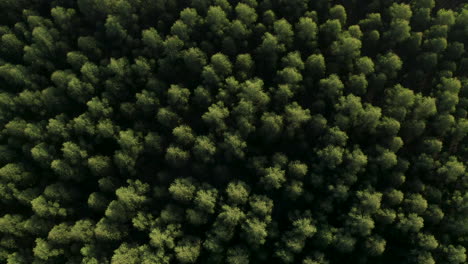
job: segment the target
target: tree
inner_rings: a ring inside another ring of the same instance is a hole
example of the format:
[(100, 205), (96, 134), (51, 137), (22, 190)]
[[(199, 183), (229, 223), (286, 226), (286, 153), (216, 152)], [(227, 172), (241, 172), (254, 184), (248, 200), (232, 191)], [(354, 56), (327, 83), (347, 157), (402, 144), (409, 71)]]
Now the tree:
[(180, 20), (178, 20), (172, 25), (170, 30), (172, 35), (176, 36), (183, 41), (188, 41), (192, 30), (183, 22)]
[(114, 39), (120, 41), (125, 40), (127, 37), (127, 30), (119, 23), (118, 18), (115, 17), (111, 15), (109, 15), (106, 20), (105, 26), (106, 28), (106, 33), (109, 38)]
[(306, 68), (308, 72), (317, 77), (322, 77), (324, 74), (326, 69), (325, 60), (322, 54), (313, 54), (308, 57), (306, 63)]
[(287, 127), (292, 130), (300, 128), (303, 124), (307, 122), (311, 119), (310, 110), (308, 109), (303, 109), (297, 102), (293, 102), (293, 103), (286, 106), (285, 107), (284, 112), (285, 120), (289, 126)]
[(226, 14), (222, 8), (218, 6), (210, 6), (208, 10), (206, 18), (206, 22), (209, 27), (210, 31), (215, 35), (219, 37), (222, 36), (229, 23), (229, 21)]
[(279, 189), (286, 180), (285, 175), (285, 171), (275, 167), (271, 168), (272, 167), (265, 169), (265, 174), (262, 178), (261, 180), (267, 189)]
[[(276, 70), (278, 57), (279, 52), (282, 52), (285, 48), (284, 44), (279, 41), (278, 37), (268, 32), (263, 34), (262, 43), (258, 46), (257, 51), (258, 55), (258, 59), (261, 64), (259, 65), (267, 67), (268, 71), (272, 72), (272, 71)], [(286, 23), (281, 24), (284, 25), (286, 34), (287, 35), (289, 31)]]
[(36, 245), (33, 250), (34, 256), (42, 260), (46, 261), (55, 257), (57, 257), (65, 253), (62, 249), (57, 249), (55, 248), (49, 243), (45, 240), (38, 237), (35, 241)]
[(40, 143), (32, 148), (31, 150), (31, 154), (34, 160), (35, 160), (43, 167), (49, 167), (51, 162), (52, 162), (53, 158), (54, 149), (48, 146), (44, 143)]
[(308, 170), (308, 166), (305, 164), (299, 161), (293, 161), (289, 163), (288, 168), (288, 173), (292, 176), (296, 178), (302, 178), (306, 175)]
[(207, 213), (212, 214), (214, 213), (214, 209), (216, 205), (216, 201), (217, 197), (218, 194), (216, 189), (207, 189), (205, 190), (199, 190), (196, 195), (194, 201), (196, 207), (203, 211)]
[(384, 197), (386, 204), (387, 202), (390, 206), (394, 206), (399, 204), (403, 201), (404, 197), (404, 193), (399, 190), (395, 189), (391, 189), (391, 190), (386, 193), (385, 193)]
[(356, 61), (356, 66), (359, 72), (364, 74), (367, 75), (373, 72), (374, 72), (374, 63), (371, 58), (365, 56), (360, 58)]
[(64, 158), (69, 162), (74, 165), (77, 165), (81, 163), (83, 159), (86, 159), (88, 155), (86, 150), (81, 149), (79, 146), (72, 142), (64, 142), (63, 145), (62, 150)]
[(364, 211), (365, 212), (371, 213), (375, 212), (379, 209), (381, 204), (382, 194), (378, 192), (370, 192), (366, 190), (362, 190), (364, 191), (358, 191), (356, 195), (359, 201), (360, 207), (360, 209)]
[(335, 146), (330, 145), (326, 147), (317, 151), (318, 156), (326, 166), (332, 169), (336, 168), (339, 165), (343, 162), (343, 155), (344, 151), (342, 147)]
[(185, 202), (190, 201), (193, 197), (196, 188), (193, 184), (192, 180), (189, 178), (184, 178), (180, 179), (177, 179), (173, 182), (169, 188), (169, 191), (173, 197), (177, 200)]
[(229, 115), (229, 111), (224, 105), (222, 102), (218, 102), (217, 104), (213, 104), (208, 108), (208, 112), (204, 113), (202, 117), (203, 121), (208, 124), (208, 126), (212, 129), (216, 131), (221, 131), (226, 129), (226, 125), (224, 119), (226, 119)]
[(126, 243), (122, 243), (114, 252), (114, 254), (112, 257), (111, 263), (119, 264), (122, 263), (126, 263), (124, 262), (135, 264), (141, 261), (140, 256), (141, 253), (139, 248), (133, 245), (130, 245)]
[(317, 44), (316, 41), (317, 41), (318, 27), (316, 23), (311, 18), (307, 17), (301, 17), (295, 27), (295, 31), (297, 32), (296, 37), (306, 48), (311, 49), (315, 48)]
[(192, 151), (194, 155), (195, 158), (199, 160), (204, 162), (208, 162), (212, 161), (213, 156), (216, 152), (216, 147), (210, 138), (206, 136), (201, 136), (196, 138), (194, 146)]
[(397, 72), (401, 69), (403, 64), (400, 58), (394, 53), (390, 52), (386, 54), (378, 57), (377, 60), (377, 70), (383, 73), (389, 78), (394, 78), (397, 74)]
[(241, 54), (237, 55), (235, 65), (236, 72), (240, 75), (236, 77), (240, 80), (245, 80), (251, 77), (252, 71), (254, 67), (254, 62), (250, 54), (246, 53), (248, 54)]
[(411, 194), (406, 197), (404, 202), (408, 208), (408, 212), (413, 212), (419, 215), (421, 215), (427, 208), (428, 204), (426, 200), (427, 199), (424, 199), (422, 195), (418, 194)]
[(242, 247), (236, 247), (234, 248), (229, 248), (227, 253), (227, 257), (226, 260), (228, 264), (248, 264), (249, 262), (249, 251)]
[(228, 58), (228, 57), (223, 54), (219, 53), (217, 53), (212, 56), (210, 61), (212, 66), (214, 70), (219, 76), (224, 77), (232, 73), (232, 65)]
[(279, 136), (283, 128), (283, 117), (280, 115), (275, 114), (266, 112), (262, 115), (261, 120), (261, 125), (260, 130), (261, 130), (263, 135), (264, 135), (268, 138), (275, 138)]
[(444, 247), (444, 251), (447, 256), (447, 260), (451, 263), (457, 264), (458, 263), (462, 263), (466, 261), (466, 249), (462, 246), (458, 245), (458, 246), (449, 245), (448, 247)]
[(338, 37), (342, 30), (342, 26), (340, 20), (336, 19), (328, 19), (326, 22), (321, 25), (320, 26), (320, 30), (324, 37), (327, 42), (329, 43), (334, 40), (338, 39)]
[(176, 258), (182, 263), (194, 263), (198, 257), (200, 249), (200, 242), (198, 241), (193, 242), (193, 241), (184, 240), (177, 245), (174, 250), (176, 253)]
[(225, 137), (223, 146), (226, 150), (225, 154), (228, 159), (232, 159), (234, 158), (242, 160), (245, 157), (244, 150), (247, 146), (247, 143), (238, 135), (237, 134), (225, 133), (224, 136)]
[(252, 110), (254, 111), (258, 109), (262, 109), (266, 107), (270, 101), (268, 94), (263, 90), (263, 81), (259, 79), (249, 80), (242, 84), (240, 94), (239, 92), (238, 96), (240, 100), (238, 108), (239, 107), (245, 108), (251, 106)]
[(163, 45), (163, 41), (159, 34), (157, 30), (153, 28), (148, 28), (150, 29), (143, 30), (142, 33), (142, 41), (146, 47), (150, 50), (152, 54), (157, 54), (158, 50), (161, 49), (162, 45)]
[(67, 215), (67, 211), (66, 209), (61, 207), (60, 203), (55, 201), (49, 200), (42, 195), (41, 195), (31, 201), (31, 204), (33, 211), (37, 214), (42, 217), (63, 217)]
[(263, 222), (258, 219), (254, 218), (252, 219), (247, 219), (243, 225), (242, 226), (242, 234), (245, 238), (246, 242), (251, 246), (253, 247), (257, 247), (264, 244), (266, 240), (267, 234), (266, 227), (266, 223)]
[(195, 138), (195, 137), (192, 130), (189, 126), (183, 125), (181, 126), (179, 126), (173, 129), (172, 133), (176, 140), (176, 142), (177, 142), (184, 146), (190, 145), (194, 142)]
[(424, 227), (424, 220), (416, 214), (414, 213), (410, 213), (407, 215), (399, 214), (398, 216), (399, 220), (397, 224), (397, 228), (403, 233), (408, 232), (417, 232)]
[(288, 249), (295, 253), (301, 252), (305, 245), (306, 240), (314, 235), (316, 231), (316, 227), (312, 223), (312, 219), (308, 218), (300, 218), (292, 221), (292, 228), (283, 235), (283, 241)]
[[(172, 61), (178, 58), (182, 55), (181, 52), (184, 46), (184, 43), (179, 37), (175, 36), (169, 36), (168, 35), (162, 44), (163, 49), (163, 53), (166, 55), (168, 60)], [(162, 64), (166, 61), (161, 59), (160, 63)]]
[(289, 46), (292, 44), (294, 35), (294, 30), (293, 32), (292, 27), (288, 22), (288, 21), (284, 19), (281, 19), (274, 22), (274, 27), (273, 25), (275, 35), (278, 39), (280, 43), (284, 44), (285, 46)]
[(257, 21), (257, 14), (254, 8), (244, 3), (238, 3), (236, 7), (235, 6), (235, 11), (239, 20), (246, 25), (250, 25)]
[(420, 233), (420, 234), (417, 235), (418, 243), (421, 248), (428, 250), (433, 250), (439, 246), (439, 244), (435, 237), (433, 235), (425, 234)]
[(249, 196), (250, 190), (249, 186), (245, 183), (241, 181), (237, 181), (239, 182), (230, 182), (227, 187), (226, 189), (226, 193), (228, 197), (229, 202), (233, 203), (234, 204), (243, 204), (247, 202)]
[(351, 252), (354, 248), (356, 243), (356, 239), (345, 233), (341, 232), (336, 235), (336, 236), (334, 245), (339, 252), (347, 253)]
[(165, 126), (169, 128), (175, 128), (180, 122), (180, 117), (170, 109), (168, 108), (160, 108), (156, 116), (158, 122)]
[(295, 85), (299, 83), (303, 80), (303, 78), (299, 71), (296, 69), (292, 67), (287, 67), (282, 70), (278, 72), (278, 76), (282, 83), (291, 84), (291, 85)]
[(168, 96), (168, 102), (173, 108), (178, 109), (185, 109), (188, 107), (190, 92), (190, 90), (186, 88), (181, 87), (177, 85), (171, 85), (168, 91), (167, 98)]
[(343, 59), (348, 60), (355, 58), (357, 58), (361, 53), (360, 48), (361, 50), (362, 45), (360, 40), (356, 38), (352, 37), (343, 37), (333, 43), (331, 47), (332, 54), (339, 57), (343, 57)]
[(207, 62), (205, 52), (204, 54), (202, 50), (192, 47), (186, 50), (185, 50), (183, 54), (184, 62), (187, 68), (192, 72), (196, 74), (199, 74), (201, 69), (205, 66)]
[(431, 253), (429, 252), (421, 252), (417, 257), (418, 264), (419, 263), (430, 264), (434, 264), (435, 262), (433, 258)]
[(386, 241), (382, 238), (377, 236), (371, 236), (373, 237), (368, 237), (370, 238), (366, 240), (365, 246), (371, 256), (378, 256), (383, 254), (385, 250), (386, 245)]
[(28, 85), (29, 83), (28, 82), (27, 71), (25, 67), (20, 65), (12, 65), (7, 63), (7, 64), (0, 66), (0, 77), (5, 81), (14, 87), (20, 87), (23, 85)]
[(348, 215), (346, 226), (348, 227), (350, 233), (358, 235), (364, 237), (366, 237), (370, 235), (375, 226), (373, 219), (369, 215), (361, 214), (357, 213), (356, 211), (352, 210)]
[(8, 34), (4, 34), (1, 38), (1, 42), (2, 44), (0, 48), (2, 54), (6, 54), (9, 57), (20, 56), (21, 53), (24, 47), (24, 43), (16, 37), (16, 35), (10, 33)]
[(457, 160), (457, 158), (452, 156), (453, 157), (449, 157), (448, 161), (441, 167), (437, 170), (438, 174), (439, 174), (444, 177), (444, 180), (448, 182), (452, 182), (457, 180), (457, 178), (464, 174), (464, 173), (466, 169), (464, 165)]
[(165, 158), (165, 159), (168, 163), (170, 165), (174, 167), (181, 167), (185, 165), (188, 161), (190, 157), (190, 153), (178, 147), (173, 146), (169, 146), (166, 151)]
[(153, 0), (55, 0), (0, 0), (0, 263), (15, 264), (65, 263), (70, 264), (270, 263), (328, 264), (333, 263), (466, 263), (468, 160), (468, 68), (467, 47), (468, 5), (461, 1), (412, 0), (408, 1), (207, 0), (185, 1)]
[(337, 74), (333, 74), (328, 77), (329, 78), (321, 79), (319, 84), (321, 92), (327, 97), (331, 99), (341, 96), (344, 86)]
[(410, 107), (414, 105), (415, 99), (414, 92), (400, 85), (396, 85), (391, 89), (387, 89), (385, 92), (387, 97), (386, 102), (389, 104), (393, 104), (396, 106), (387, 108), (389, 112), (388, 114), (392, 117), (398, 120), (402, 121), (405, 117)]

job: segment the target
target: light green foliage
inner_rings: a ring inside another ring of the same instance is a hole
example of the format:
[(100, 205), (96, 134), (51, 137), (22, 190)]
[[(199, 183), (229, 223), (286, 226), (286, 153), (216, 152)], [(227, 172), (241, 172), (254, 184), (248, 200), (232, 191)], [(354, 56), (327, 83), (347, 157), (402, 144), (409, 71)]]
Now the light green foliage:
[(187, 126), (181, 125), (183, 126), (179, 126), (173, 129), (172, 133), (175, 138), (177, 142), (183, 145), (189, 145), (194, 142), (195, 138), (194, 136), (191, 128)]
[(335, 98), (341, 95), (344, 88), (344, 86), (340, 79), (336, 74), (331, 74), (328, 78), (322, 79), (320, 81), (320, 88), (322, 93), (326, 96), (330, 98)]
[(370, 235), (375, 226), (373, 219), (368, 215), (360, 214), (356, 212), (352, 211), (348, 214), (348, 222), (346, 223), (351, 233), (354, 233), (360, 236), (361, 236), (365, 237)]
[(162, 44), (162, 40), (160, 36), (159, 35), (157, 30), (153, 28), (151, 28), (142, 31), (142, 40), (144, 44), (148, 47), (153, 50), (157, 50)]
[(326, 22), (320, 25), (320, 30), (328, 41), (336, 40), (341, 32), (342, 30), (342, 26), (340, 20), (336, 19), (328, 19)]
[(264, 183), (266, 188), (271, 189), (279, 189), (286, 180), (284, 170), (280, 170), (280, 169), (276, 167), (272, 168), (271, 167), (266, 169), (265, 174), (262, 178), (262, 182)]
[(274, 24), (274, 32), (276, 36), (280, 42), (286, 45), (291, 45), (293, 39), (294, 33), (292, 29), (292, 26), (284, 19), (279, 19), (281, 20), (277, 20)]
[(311, 18), (307, 17), (301, 17), (296, 25), (295, 29), (297, 32), (296, 36), (300, 41), (305, 42), (304, 44), (308, 47), (313, 47), (315, 46), (314, 41), (316, 41), (318, 32), (318, 27), (316, 23)]
[(293, 103), (286, 106), (284, 110), (285, 120), (288, 123), (289, 127), (287, 128), (296, 129), (300, 127), (300, 126), (311, 119), (310, 110), (308, 109), (303, 109), (297, 102), (293, 102)]
[(176, 258), (181, 262), (179, 263), (195, 263), (200, 253), (200, 247), (201, 242), (198, 240), (191, 241), (189, 240), (182, 240), (182, 241), (178, 243), (174, 250), (176, 254)]
[(380, 208), (382, 196), (382, 194), (377, 192), (362, 191), (357, 191), (356, 195), (359, 201), (360, 210), (361, 208), (364, 212), (368, 212), (371, 213), (376, 211)]
[(424, 219), (420, 217), (413, 213), (408, 214), (410, 215), (406, 215), (400, 214), (398, 215), (398, 219), (397, 228), (403, 232), (417, 232), (423, 228), (424, 224)]
[(367, 75), (373, 72), (374, 72), (374, 64), (371, 58), (367, 57), (360, 57), (356, 62), (357, 69), (362, 73)]
[(206, 22), (209, 27), (210, 31), (219, 36), (221, 36), (226, 28), (229, 21), (226, 15), (226, 14), (221, 7), (217, 6), (210, 6), (206, 17)]
[(171, 85), (171, 86), (168, 91), (168, 103), (175, 108), (180, 108), (187, 107), (189, 100), (190, 92), (187, 88), (183, 88), (177, 85)]
[(256, 247), (265, 243), (267, 235), (266, 227), (266, 223), (263, 222), (255, 218), (251, 219), (247, 219), (245, 223), (242, 226), (242, 233), (245, 237), (245, 239), (250, 246)]
[(235, 11), (239, 20), (246, 25), (250, 25), (254, 23), (257, 19), (257, 13), (256, 15), (255, 9), (244, 3), (238, 3), (236, 7), (235, 6)]
[(437, 170), (438, 174), (439, 174), (443, 177), (445, 181), (450, 182), (456, 181), (458, 177), (459, 177), (465, 173), (466, 169), (466, 167), (461, 163), (456, 159), (458, 158), (451, 156), (453, 157), (449, 157), (449, 160), (441, 167)]
[(194, 200), (194, 204), (195, 202), (197, 208), (201, 210), (211, 214), (214, 213), (214, 209), (216, 205), (217, 193), (218, 192), (214, 189), (209, 189), (205, 190), (199, 190), (196, 195)]
[(336, 168), (339, 165), (343, 162), (343, 149), (340, 147), (331, 145), (317, 151), (318, 156), (326, 166), (332, 169)]
[(223, 54), (219, 53), (217, 53), (211, 57), (211, 64), (215, 72), (220, 76), (225, 76), (229, 75), (232, 71), (232, 65), (228, 58)]
[(184, 62), (187, 68), (191, 71), (195, 73), (199, 73), (204, 66), (206, 65), (207, 61), (206, 56), (200, 49), (192, 47), (185, 51), (183, 56), (184, 58)]
[(200, 136), (202, 137), (197, 137), (196, 141), (195, 139), (195, 144), (193, 148), (193, 153), (195, 157), (199, 160), (206, 162), (208, 162), (213, 159), (212, 158), (216, 151), (216, 147), (210, 139), (211, 138), (204, 136)]
[(456, 246), (450, 245), (446, 248), (444, 248), (445, 253), (450, 264), (451, 263), (456, 264), (465, 262), (467, 258), (466, 255), (466, 249), (462, 246)]
[(173, 197), (177, 200), (182, 201), (190, 201), (193, 197), (196, 188), (193, 184), (190, 179), (185, 178), (183, 179), (176, 179), (171, 185), (169, 189), (169, 191)]
[(5, 182), (9, 182), (24, 183), (32, 180), (32, 176), (31, 173), (26, 170), (23, 164), (11, 163), (4, 165), (0, 170), (0, 179)]
[(367, 241), (366, 239), (365, 246), (367, 250), (369, 250), (370, 255), (374, 256), (378, 256), (383, 254), (385, 250), (387, 242), (382, 238), (377, 236), (371, 236)]
[(241, 99), (252, 102), (256, 107), (261, 108), (265, 107), (270, 101), (270, 99), (267, 93), (265, 92), (263, 87), (264, 85), (263, 81), (260, 79), (256, 79), (252, 80), (248, 80), (241, 86), (241, 90), (238, 96)]
[(262, 115), (261, 120), (261, 126), (260, 128), (265, 136), (268, 137), (274, 137), (278, 136), (281, 132), (283, 128), (283, 118), (281, 115), (277, 115), (273, 113), (269, 113), (267, 112)]
[(226, 129), (226, 125), (224, 121), (224, 119), (228, 117), (229, 115), (229, 110), (221, 103), (217, 103), (219, 104), (214, 104), (209, 107), (207, 112), (202, 116), (203, 121), (207, 123), (210, 127), (216, 130), (222, 130)]
[(38, 238), (35, 242), (36, 242), (36, 245), (33, 250), (35, 256), (40, 259), (43, 260), (47, 260), (52, 259), (63, 254), (63, 250), (53, 248), (48, 242), (43, 239)]
[(247, 147), (247, 143), (238, 135), (226, 133), (225, 135), (224, 146), (225, 150), (226, 148), (226, 155), (228, 158), (232, 158), (243, 159), (245, 155), (243, 150)]
[(247, 250), (243, 248), (230, 248), (227, 253), (227, 257), (226, 260), (228, 264), (248, 264), (249, 262), (249, 254)]

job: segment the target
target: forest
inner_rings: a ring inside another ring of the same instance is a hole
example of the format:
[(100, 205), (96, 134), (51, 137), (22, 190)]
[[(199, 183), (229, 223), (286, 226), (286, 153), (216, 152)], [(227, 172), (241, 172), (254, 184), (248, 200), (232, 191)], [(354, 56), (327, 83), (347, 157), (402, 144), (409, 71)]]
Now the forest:
[(468, 264), (468, 2), (464, 0), (76, 0), (0, 0), (0, 264), (170, 264), (174, 263), (241, 264), (394, 264)]

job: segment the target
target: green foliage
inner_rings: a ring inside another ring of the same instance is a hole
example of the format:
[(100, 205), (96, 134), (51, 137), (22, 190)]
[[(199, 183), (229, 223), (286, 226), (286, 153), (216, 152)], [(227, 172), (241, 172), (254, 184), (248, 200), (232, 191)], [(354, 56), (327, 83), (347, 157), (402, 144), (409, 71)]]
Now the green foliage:
[(176, 256), (176, 257), (180, 263), (195, 263), (200, 253), (200, 249), (201, 243), (199, 240), (195, 240), (185, 239), (186, 240), (181, 240), (178, 244), (174, 249)]
[(336, 263), (466, 263), (468, 231), (467, 213), (468, 163), (468, 58), (468, 6), (460, 1), (413, 0), (403, 1), (207, 0), (186, 1), (150, 0), (82, 0), (76, 1), (0, 0), (0, 263), (15, 264), (225, 263), (232, 264), (265, 263), (331, 264)]
[(175, 199), (179, 201), (190, 201), (193, 197), (196, 188), (193, 184), (189, 178), (183, 178), (181, 179), (177, 179), (170, 185), (169, 190), (169, 191), (174, 198)]

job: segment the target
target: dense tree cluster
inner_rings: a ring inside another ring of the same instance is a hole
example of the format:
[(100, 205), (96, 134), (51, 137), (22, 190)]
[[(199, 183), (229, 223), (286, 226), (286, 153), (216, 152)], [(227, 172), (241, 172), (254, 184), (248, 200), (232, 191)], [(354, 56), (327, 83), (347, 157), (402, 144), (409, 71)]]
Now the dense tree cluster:
[(468, 5), (444, 9), (434, 0), (393, 1), (387, 0), (240, 0), (0, 0), (0, 264), (76, 264), (225, 263), (229, 264), (272, 263), (328, 264), (337, 263), (368, 263), (461, 264), (467, 262), (468, 223)]

